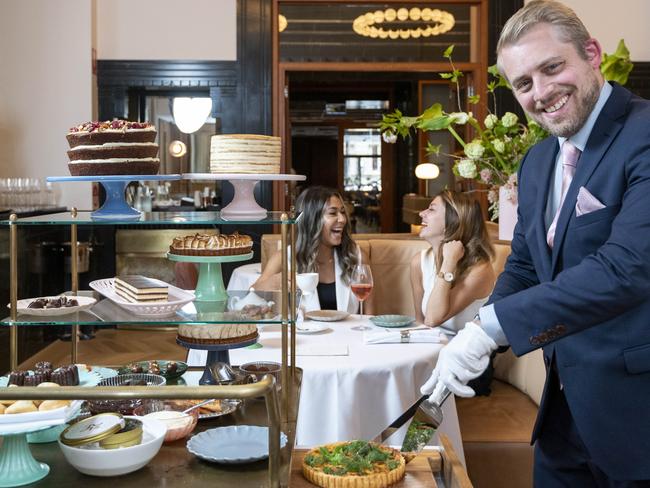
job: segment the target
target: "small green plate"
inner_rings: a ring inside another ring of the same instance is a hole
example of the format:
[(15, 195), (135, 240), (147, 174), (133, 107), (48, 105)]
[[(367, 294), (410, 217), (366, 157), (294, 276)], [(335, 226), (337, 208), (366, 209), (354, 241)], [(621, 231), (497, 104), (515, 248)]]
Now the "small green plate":
[[(169, 380), (172, 380), (178, 378), (184, 374), (188, 367), (186, 363), (181, 361), (161, 360), (154, 360), (150, 361), (142, 361), (130, 363), (118, 369), (119, 374), (126, 374), (135, 372), (131, 367), (139, 367), (143, 369), (136, 372), (145, 373), (152, 373), (149, 370), (149, 364), (155, 362), (159, 365), (160, 372), (155, 374), (159, 374)], [(168, 364), (170, 363), (176, 363), (177, 367), (174, 372), (167, 372)]]
[(379, 327), (394, 328), (405, 327), (410, 325), (415, 322), (415, 318), (410, 316), (388, 314), (390, 315), (381, 315), (375, 316), (370, 318), (370, 321), (374, 324)]

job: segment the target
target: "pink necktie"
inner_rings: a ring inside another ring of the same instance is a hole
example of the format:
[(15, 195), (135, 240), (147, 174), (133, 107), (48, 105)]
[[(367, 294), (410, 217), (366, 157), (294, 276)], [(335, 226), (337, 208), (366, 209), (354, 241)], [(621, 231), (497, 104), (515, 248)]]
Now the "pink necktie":
[(563, 173), (561, 195), (560, 201), (553, 220), (547, 232), (547, 243), (552, 249), (557, 222), (563, 205), (566, 194), (575, 173), (577, 164), (581, 151), (567, 140), (563, 144), (561, 149), (562, 155)]

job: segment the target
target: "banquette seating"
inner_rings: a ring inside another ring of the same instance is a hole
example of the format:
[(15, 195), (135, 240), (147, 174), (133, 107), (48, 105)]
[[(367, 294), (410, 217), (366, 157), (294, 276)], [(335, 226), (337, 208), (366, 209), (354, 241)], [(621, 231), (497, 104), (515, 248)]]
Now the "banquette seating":
[[(523, 488), (532, 486), (532, 463), (533, 451), (529, 442), (540, 399), (545, 376), (545, 370), (540, 349), (517, 359), (510, 350), (495, 358), (495, 378), (490, 396), (465, 399), (457, 398), (458, 413), (468, 473), (476, 488)], [(376, 314), (402, 314), (413, 315), (414, 311), (410, 280), (410, 262), (412, 257), (429, 245), (416, 235), (402, 234), (356, 234), (352, 236), (368, 256), (375, 281), (373, 292)], [(279, 235), (262, 235), (261, 258), (263, 268), (269, 256), (280, 248)], [(509, 244), (498, 240), (494, 244), (496, 255), (492, 263), (496, 272), (500, 273), (510, 252)]]

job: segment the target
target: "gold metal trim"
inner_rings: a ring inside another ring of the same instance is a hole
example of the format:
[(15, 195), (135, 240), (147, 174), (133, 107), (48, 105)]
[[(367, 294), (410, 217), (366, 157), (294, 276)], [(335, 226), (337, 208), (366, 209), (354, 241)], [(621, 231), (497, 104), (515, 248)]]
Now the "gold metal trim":
[[(75, 297), (78, 293), (79, 284), (78, 277), (78, 233), (77, 224), (71, 224), (70, 228), (71, 244), (70, 248), (71, 256), (71, 290)], [(71, 328), (71, 363), (76, 365), (78, 354), (78, 340), (79, 325), (75, 322)], [(71, 207), (71, 217), (76, 219), (78, 215), (77, 207)]]
[[(290, 233), (291, 263), (290, 267), (291, 271), (291, 295), (292, 299), (291, 316), (290, 354), (290, 362), (292, 383), (296, 375), (296, 327), (297, 315), (296, 284), (297, 267), (296, 256), (296, 225), (292, 225)], [(295, 219), (294, 207), (291, 207), (290, 212), (291, 219)]]
[[(17, 320), (17, 299), (18, 279), (17, 275), (18, 271), (17, 260), (18, 251), (17, 230), (17, 214), (11, 214), (9, 219), (10, 221), (10, 298), (11, 310), (10, 315), (12, 323)], [(15, 371), (18, 367), (18, 332), (17, 325), (13, 324), (10, 327), (10, 369)]]
[(286, 252), (288, 241), (288, 215), (282, 212), (281, 217), (282, 222), (281, 227), (281, 249), (282, 279), (281, 288), (282, 292), (281, 303), (282, 324), (281, 327), (281, 366), (282, 400), (282, 417), (285, 421), (289, 421), (289, 392), (288, 359), (288, 304), (288, 261)]

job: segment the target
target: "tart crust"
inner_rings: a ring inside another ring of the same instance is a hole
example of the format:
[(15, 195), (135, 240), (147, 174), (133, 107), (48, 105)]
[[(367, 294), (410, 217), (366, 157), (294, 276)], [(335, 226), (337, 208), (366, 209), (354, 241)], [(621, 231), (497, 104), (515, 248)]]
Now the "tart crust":
[[(390, 471), (376, 472), (364, 475), (350, 474), (340, 476), (323, 473), (322, 469), (312, 467), (306, 464), (303, 459), (302, 468), (304, 477), (310, 482), (322, 488), (385, 488), (401, 480), (405, 475), (406, 466), (405, 459), (399, 451), (385, 446), (378, 446), (384, 451), (390, 451), (393, 455), (393, 459), (399, 460), (400, 463), (398, 467)], [(350, 442), (339, 442), (317, 447), (310, 450), (305, 456), (306, 457), (311, 454), (318, 454), (322, 446), (330, 451), (338, 446), (348, 444)]]

